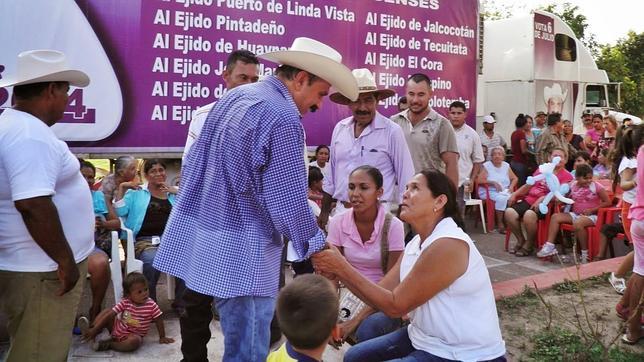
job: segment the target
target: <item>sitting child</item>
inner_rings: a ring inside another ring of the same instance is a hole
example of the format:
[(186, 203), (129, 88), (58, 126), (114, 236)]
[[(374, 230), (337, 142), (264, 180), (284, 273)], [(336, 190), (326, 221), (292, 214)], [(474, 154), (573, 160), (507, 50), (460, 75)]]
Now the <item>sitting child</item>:
[[(97, 317), (91, 329), (87, 319), (82, 316), (79, 320), (79, 326), (82, 332), (84, 340), (93, 340), (92, 349), (99, 351), (111, 349), (122, 352), (134, 351), (140, 347), (145, 336), (149, 332), (150, 325), (154, 320), (159, 334), (159, 343), (164, 344), (175, 342), (174, 340), (165, 336), (164, 324), (161, 318), (162, 313), (157, 304), (150, 298), (147, 280), (143, 274), (136, 272), (128, 273), (123, 283), (124, 298), (118, 304), (111, 309), (103, 310)], [(106, 327), (110, 330), (111, 336), (105, 339), (96, 337)]]
[(587, 227), (596, 225), (598, 208), (611, 206), (611, 202), (604, 188), (598, 183), (593, 180), (593, 171), (589, 165), (582, 164), (577, 166), (575, 170), (576, 178), (571, 185), (570, 196), (574, 201), (572, 208), (572, 212), (562, 212), (554, 214), (551, 219), (548, 232), (548, 240), (542, 248), (537, 254), (538, 257), (545, 257), (557, 254), (557, 250), (554, 243), (559, 232), (560, 224), (564, 223), (573, 224), (576, 236), (581, 248), (581, 263), (588, 263), (588, 257), (587, 242), (588, 236)]
[(323, 196), (323, 179), (324, 177), (321, 170), (316, 167), (309, 167), (308, 180), (308, 199), (314, 202), (319, 207), (321, 207)]
[(610, 178), (610, 168), (608, 164), (609, 160), (608, 155), (610, 149), (602, 149), (598, 157), (597, 162), (598, 162), (593, 169), (593, 172), (597, 178), (603, 179)]
[(309, 274), (297, 278), (285, 286), (280, 292), (277, 300), (276, 311), (280, 327), (287, 340), (280, 348), (268, 355), (267, 362), (306, 361), (321, 361), (323, 353), (327, 345), (340, 331), (337, 322), (339, 307), (338, 294), (333, 284), (325, 278), (319, 275)]

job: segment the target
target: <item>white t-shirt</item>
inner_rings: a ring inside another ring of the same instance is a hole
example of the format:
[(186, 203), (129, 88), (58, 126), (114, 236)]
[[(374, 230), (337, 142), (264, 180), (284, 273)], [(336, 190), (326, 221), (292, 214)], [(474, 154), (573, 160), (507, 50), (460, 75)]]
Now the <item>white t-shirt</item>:
[[(628, 158), (624, 156), (621, 161), (618, 168), (618, 174), (622, 175), (621, 174), (624, 170), (629, 169), (637, 170), (637, 158)], [(633, 189), (623, 192), (622, 199), (630, 204), (632, 204), (635, 202), (637, 190), (637, 187), (634, 187)]]
[[(454, 129), (459, 151), (459, 159), (458, 163), (459, 169), (459, 187), (463, 185), (466, 180), (470, 178), (474, 163), (481, 163), (485, 161), (480, 136), (469, 126), (465, 124), (460, 129)], [(469, 181), (473, 184), (473, 180)]]
[(182, 160), (185, 161), (186, 155), (198, 138), (200, 134), (205, 123), (205, 121), (211, 109), (212, 109), (216, 102), (211, 103), (197, 109), (193, 115), (190, 124), (183, 155)]
[(330, 164), (327, 162), (324, 167), (322, 167), (316, 162), (318, 161), (313, 161), (309, 163), (309, 166), (314, 167), (316, 167), (320, 169), (322, 173), (324, 178), (326, 178), (328, 174), (329, 169), (328, 165)]
[(465, 241), (469, 247), (468, 265), (466, 271), (448, 287), (409, 313), (410, 321), (408, 332), (412, 344), (416, 349), (425, 351), (440, 357), (453, 360), (466, 361), (492, 360), (505, 354), (505, 344), (502, 338), (490, 278), (484, 260), (468, 235), (450, 218), (445, 218), (438, 223), (430, 236), (421, 244), (420, 236), (416, 235), (405, 248), (400, 267), (400, 281), (408, 275), (424, 251), (435, 241), (441, 238), (452, 238)]
[(80, 172), (80, 165), (65, 143), (57, 138), (51, 129), (43, 122), (30, 114), (7, 108), (0, 116), (0, 270), (23, 272), (47, 272), (56, 270), (58, 266), (38, 245), (31, 237), (20, 214), (14, 205), (15, 201), (50, 195), (59, 215), (64, 234), (77, 262), (84, 260), (94, 250), (94, 216), (91, 192)]

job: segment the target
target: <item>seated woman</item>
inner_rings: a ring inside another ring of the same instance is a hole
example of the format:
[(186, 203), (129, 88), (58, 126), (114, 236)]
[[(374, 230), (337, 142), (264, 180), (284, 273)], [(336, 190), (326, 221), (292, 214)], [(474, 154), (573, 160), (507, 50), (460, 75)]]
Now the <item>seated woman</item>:
[(414, 176), (409, 182), (401, 205), (401, 219), (410, 224), (418, 233), (405, 248), (403, 255), (381, 281), (377, 285), (356, 270), (334, 246), (313, 256), (313, 262), (319, 273), (341, 280), (353, 293), (360, 296), (365, 302), (392, 317), (401, 317), (408, 314), (410, 321), (409, 325), (391, 333), (362, 342), (352, 347), (345, 353), (344, 361), (380, 361), (401, 358), (408, 360), (431, 361), (448, 360), (505, 361), (505, 346), (501, 334), (490, 278), (483, 259), (471, 239), (462, 229), (463, 224), (457, 204), (456, 187), (445, 175), (437, 171), (426, 170)]
[(119, 230), (120, 226), (120, 222), (114, 213), (109, 212), (105, 200), (104, 194), (100, 191), (91, 190), (95, 183), (95, 166), (89, 162), (84, 160), (80, 160), (80, 172), (86, 180), (91, 191), (96, 219), (95, 242), (95, 249), (90, 255), (88, 259), (88, 272), (90, 276), (90, 285), (92, 296), (92, 303), (89, 312), (89, 321), (92, 322), (101, 310), (103, 300), (110, 282), (109, 255), (111, 248), (111, 230)]
[[(533, 251), (537, 234), (537, 223), (538, 219), (543, 219), (546, 217), (538, 211), (538, 207), (541, 202), (550, 191), (544, 179), (532, 185), (523, 185), (511, 195), (508, 201), (508, 207), (505, 211), (504, 218), (507, 225), (518, 240), (512, 252), (521, 257), (531, 255)], [(564, 168), (567, 161), (567, 154), (565, 150), (561, 148), (554, 148), (551, 153), (550, 160), (558, 156), (562, 159), (555, 168), (554, 173), (561, 184), (568, 183), (573, 179), (572, 175)], [(535, 176), (541, 173), (538, 169), (534, 174)], [(523, 228), (525, 228), (527, 238), (523, 234)]]
[[(117, 189), (114, 206), (119, 217), (124, 218), (125, 226), (133, 231), (135, 241), (135, 257), (143, 262), (143, 273), (149, 282), (150, 296), (156, 302), (156, 286), (160, 273), (152, 265), (158, 249), (159, 238), (163, 233), (175, 200), (176, 187), (166, 186), (166, 165), (160, 159), (150, 159), (145, 162), (143, 170), (145, 177), (148, 182), (147, 187), (141, 187), (134, 181), (121, 183)], [(181, 296), (182, 283), (176, 282), (178, 290), (177, 295)]]
[(571, 185), (570, 198), (574, 200), (571, 212), (560, 212), (553, 215), (550, 221), (547, 240), (542, 248), (536, 255), (540, 257), (545, 257), (557, 254), (558, 252), (555, 246), (556, 238), (560, 231), (560, 224), (564, 223), (568, 223), (573, 225), (575, 229), (575, 235), (580, 245), (581, 253), (580, 263), (584, 264), (588, 262), (588, 234), (586, 227), (594, 226), (597, 220), (597, 213), (600, 208), (611, 206), (611, 202), (606, 191), (601, 185), (593, 180), (593, 174), (592, 169), (589, 165), (581, 164), (575, 170), (576, 179)]
[[(378, 200), (383, 194), (383, 176), (377, 168), (370, 166), (360, 166), (349, 175), (348, 192), (351, 209), (332, 218), (329, 223), (329, 232), (327, 240), (332, 244), (337, 246), (348, 262), (359, 272), (373, 283), (378, 283), (395, 264), (404, 249), (404, 227), (402, 222), (397, 218), (391, 215)], [(371, 315), (374, 312), (370, 310), (359, 313), (353, 318), (341, 325), (345, 339), (357, 328), (356, 337), (360, 342), (394, 330), (400, 328), (401, 322), (399, 318), (390, 318), (381, 313)]]
[[(503, 217), (507, 204), (509, 194), (503, 191), (510, 190), (514, 190), (518, 182), (518, 178), (511, 169), (510, 165), (504, 161), (505, 157), (505, 150), (500, 146), (492, 148), (491, 155), (491, 161), (485, 162), (479, 173), (478, 180), (479, 185), (488, 185), (490, 199), (495, 202), (495, 212), (496, 224), (499, 231), (505, 233), (505, 226), (503, 222)], [(487, 193), (485, 187), (479, 187), (479, 197), (484, 201), (487, 197)]]

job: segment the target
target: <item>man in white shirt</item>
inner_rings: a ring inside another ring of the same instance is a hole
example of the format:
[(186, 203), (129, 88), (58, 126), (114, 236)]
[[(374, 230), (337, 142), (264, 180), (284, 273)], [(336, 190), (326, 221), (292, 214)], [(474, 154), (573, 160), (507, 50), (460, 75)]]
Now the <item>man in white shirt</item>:
[(35, 50), (19, 53), (14, 75), (0, 82), (0, 88), (13, 86), (14, 106), (0, 114), (0, 311), (8, 315), (11, 344), (6, 360), (11, 361), (60, 361), (67, 360), (74, 320), (87, 272), (87, 258), (94, 249), (94, 216), (91, 194), (80, 172), (79, 162), (69, 150), (66, 144), (57, 138), (50, 127), (62, 118), (67, 105), (70, 85), (84, 87), (90, 83), (87, 74), (68, 67), (63, 53), (51, 50)]
[[(329, 163), (329, 177), (324, 178), (324, 191), (338, 201), (335, 212), (340, 212), (345, 208), (350, 208), (348, 193), (348, 184), (350, 173), (359, 166), (366, 165), (377, 167), (383, 176), (384, 186), (383, 202), (401, 203), (406, 183), (414, 176), (414, 165), (403, 133), (400, 127), (377, 111), (378, 102), (394, 95), (394, 91), (389, 89), (378, 89), (373, 74), (367, 69), (353, 69), (352, 73), (358, 82), (359, 92), (359, 99), (353, 103), (339, 93), (330, 94), (330, 100), (336, 103), (346, 105), (351, 109), (353, 115), (340, 121), (334, 129), (330, 146), (331, 150), (331, 157)], [(326, 202), (321, 213), (326, 214), (327, 208)]]
[[(247, 50), (236, 50), (231, 53), (227, 59), (226, 65), (222, 75), (227, 91), (241, 85), (258, 82), (259, 78), (259, 62), (255, 54)], [(198, 138), (204, 125), (206, 119), (210, 111), (216, 102), (213, 102), (199, 108), (194, 112), (193, 117), (190, 123), (189, 130), (184, 151), (183, 160), (192, 146)]]
[(449, 113), (450, 121), (455, 131), (459, 152), (459, 160), (458, 162), (459, 168), (458, 196), (457, 200), (462, 211), (464, 206), (464, 194), (473, 192), (473, 186), (479, 172), (481, 165), (485, 160), (480, 138), (474, 129), (465, 123), (467, 112), (465, 104), (459, 101), (456, 101), (450, 104)]

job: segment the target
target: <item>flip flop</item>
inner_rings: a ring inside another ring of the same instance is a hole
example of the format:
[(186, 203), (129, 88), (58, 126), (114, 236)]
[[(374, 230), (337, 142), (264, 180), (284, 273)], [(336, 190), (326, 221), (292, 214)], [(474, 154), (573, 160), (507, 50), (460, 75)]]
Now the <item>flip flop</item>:
[(516, 252), (515, 255), (515, 256), (520, 257), (527, 257), (532, 255), (533, 253), (533, 251), (530, 251), (522, 248)]
[(630, 340), (627, 334), (623, 334), (621, 338), (622, 342), (629, 345), (633, 345), (637, 344), (640, 340), (644, 338), (644, 336), (640, 336), (637, 340)]

